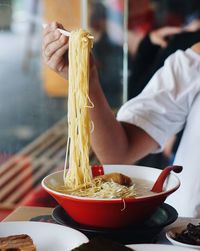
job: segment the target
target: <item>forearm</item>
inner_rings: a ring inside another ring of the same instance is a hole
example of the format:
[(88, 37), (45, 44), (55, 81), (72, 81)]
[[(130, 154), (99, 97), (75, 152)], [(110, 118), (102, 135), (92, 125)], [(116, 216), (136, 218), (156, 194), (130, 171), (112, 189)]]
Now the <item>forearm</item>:
[(126, 153), (128, 149), (128, 141), (126, 133), (120, 122), (117, 121), (113, 112), (109, 106), (103, 93), (101, 88), (97, 77), (92, 77), (92, 83), (90, 83), (90, 98), (94, 104), (94, 108), (90, 110), (90, 114), (91, 118), (94, 124), (94, 129), (91, 135), (91, 144), (94, 151), (101, 162), (105, 164), (112, 163), (126, 163)]
[(94, 105), (94, 108), (90, 109), (90, 117), (94, 124), (94, 129), (91, 135), (91, 144), (93, 149), (101, 163), (106, 164), (112, 164), (116, 163), (120, 164), (132, 164), (136, 161), (147, 155), (147, 154), (156, 150), (158, 146), (157, 142), (152, 138), (144, 131), (140, 128), (132, 124), (125, 123), (121, 123), (117, 121), (113, 112), (109, 106), (107, 101), (104, 95), (99, 82), (97, 73), (94, 67), (90, 75), (90, 90), (89, 95)]

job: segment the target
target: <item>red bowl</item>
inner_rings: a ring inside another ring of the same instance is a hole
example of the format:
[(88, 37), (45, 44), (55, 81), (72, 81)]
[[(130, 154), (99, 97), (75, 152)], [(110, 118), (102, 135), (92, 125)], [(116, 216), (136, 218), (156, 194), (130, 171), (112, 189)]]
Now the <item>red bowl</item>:
[[(72, 219), (81, 224), (94, 227), (109, 228), (118, 228), (123, 227), (144, 221), (152, 215), (155, 211), (165, 200), (170, 194), (177, 190), (180, 185), (179, 179), (174, 174), (170, 173), (164, 185), (164, 191), (160, 193), (154, 193), (150, 195), (133, 198), (117, 199), (104, 199), (88, 198), (69, 195), (55, 191), (51, 187), (59, 186), (63, 184), (63, 171), (56, 172), (49, 175), (43, 179), (42, 184), (43, 188), (52, 196), (53, 196), (60, 205), (68, 214)], [(103, 165), (104, 173), (119, 172), (132, 178), (146, 180), (154, 183), (162, 170), (154, 168), (131, 165)]]

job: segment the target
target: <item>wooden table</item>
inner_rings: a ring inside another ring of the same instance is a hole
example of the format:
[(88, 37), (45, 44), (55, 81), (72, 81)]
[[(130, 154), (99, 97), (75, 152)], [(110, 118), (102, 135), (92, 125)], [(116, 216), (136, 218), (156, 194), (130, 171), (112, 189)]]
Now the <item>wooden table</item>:
[(42, 215), (51, 215), (53, 208), (43, 207), (34, 207), (26, 206), (23, 206), (19, 207), (6, 217), (3, 221), (29, 221), (31, 218)]

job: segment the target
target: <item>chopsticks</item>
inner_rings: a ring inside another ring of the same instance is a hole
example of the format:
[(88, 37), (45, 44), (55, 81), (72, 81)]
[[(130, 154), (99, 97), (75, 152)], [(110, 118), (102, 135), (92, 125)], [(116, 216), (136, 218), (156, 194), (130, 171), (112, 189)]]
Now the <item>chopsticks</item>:
[[(65, 36), (69, 36), (68, 37), (70, 36), (70, 31), (65, 30), (63, 29), (57, 28), (58, 31)], [(88, 35), (89, 40), (90, 39), (94, 39), (95, 38), (91, 35)], [(47, 25), (48, 24), (43, 24), (43, 28), (45, 28)]]

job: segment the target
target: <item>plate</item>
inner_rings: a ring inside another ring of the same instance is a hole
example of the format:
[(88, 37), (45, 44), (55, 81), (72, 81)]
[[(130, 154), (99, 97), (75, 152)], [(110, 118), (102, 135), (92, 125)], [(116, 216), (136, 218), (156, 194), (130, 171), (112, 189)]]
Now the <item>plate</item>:
[(0, 237), (5, 237), (10, 235), (23, 234), (28, 234), (32, 238), (35, 245), (38, 251), (68, 251), (84, 243), (88, 242), (88, 238), (85, 235), (78, 231), (67, 227), (51, 223), (33, 222), (27, 222), (20, 221), (16, 222), (0, 222)]
[(184, 248), (171, 245), (167, 245), (153, 244), (136, 244), (132, 245), (126, 245), (136, 251), (193, 251), (193, 249), (189, 248)]
[(52, 217), (57, 223), (68, 226), (80, 231), (86, 235), (89, 239), (99, 235), (103, 236), (103, 237), (117, 241), (123, 244), (144, 243), (151, 243), (155, 242), (156, 237), (164, 227), (172, 223), (176, 220), (178, 216), (177, 212), (174, 208), (164, 202), (159, 209), (146, 221), (142, 224), (134, 225), (124, 228), (116, 229), (96, 228), (83, 225), (76, 222), (66, 213), (62, 207), (58, 206), (53, 210)]
[(194, 245), (188, 244), (178, 241), (177, 242), (174, 238), (176, 233), (180, 233), (183, 230), (187, 228), (187, 224), (190, 223), (194, 224), (195, 225), (196, 225), (199, 224), (200, 220), (197, 220), (199, 221), (195, 223), (197, 224), (195, 224), (194, 219), (193, 221), (189, 221), (181, 226), (174, 227), (170, 229), (166, 232), (166, 237), (173, 245), (185, 247), (192, 248), (194, 251), (194, 249), (199, 250), (200, 250), (200, 245)]

